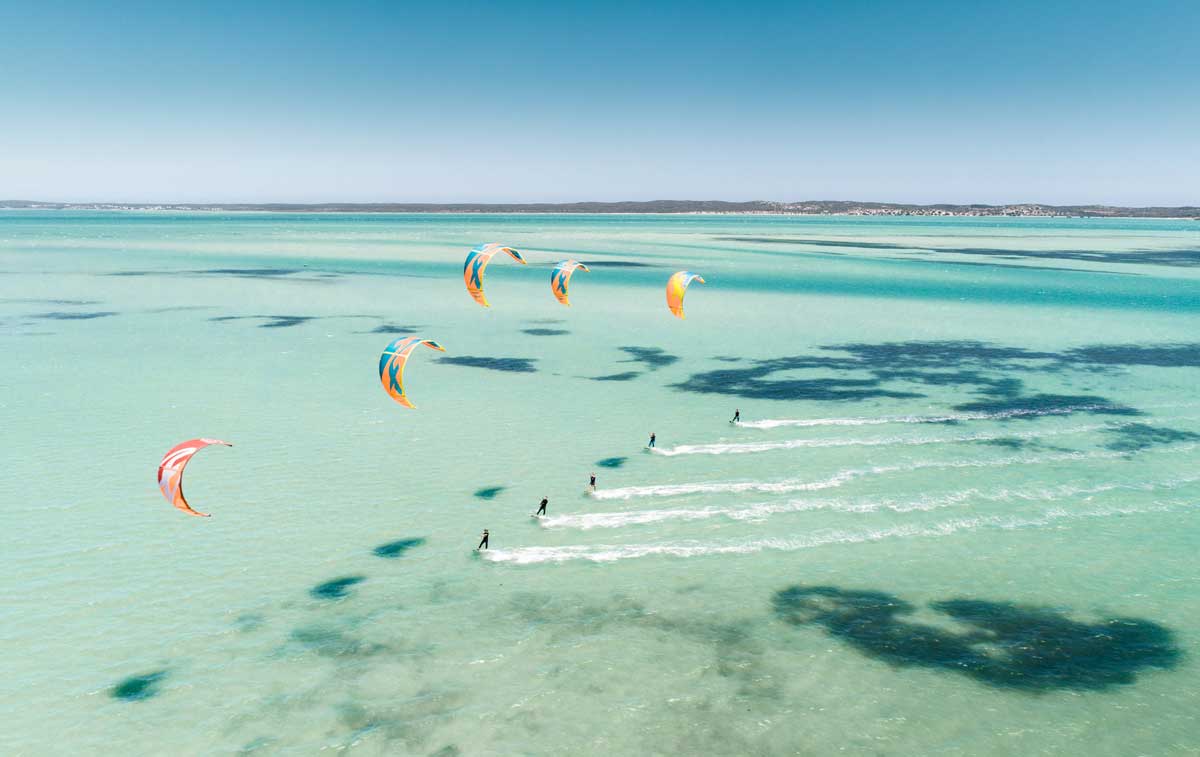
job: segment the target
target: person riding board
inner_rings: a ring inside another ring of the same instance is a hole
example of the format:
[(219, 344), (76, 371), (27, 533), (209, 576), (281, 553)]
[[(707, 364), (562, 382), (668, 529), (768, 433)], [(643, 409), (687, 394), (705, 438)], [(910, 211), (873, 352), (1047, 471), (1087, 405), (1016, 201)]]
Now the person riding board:
[(589, 487), (593, 493), (596, 489), (596, 475), (593, 471), (590, 475)]
[(488, 549), (489, 536), (489, 532), (487, 529), (483, 529), (482, 538), (479, 544), (476, 549), (477, 551), (480, 549)]
[(548, 502), (548, 498), (543, 497), (540, 502), (538, 511), (535, 513), (535, 517), (540, 516), (546, 514), (546, 510)]
[(648, 443), (648, 447), (653, 448), (655, 447), (656, 439), (656, 434), (653, 432), (651, 432)]
[(735, 423), (740, 422), (740, 409), (735, 409), (734, 415), (730, 423)]

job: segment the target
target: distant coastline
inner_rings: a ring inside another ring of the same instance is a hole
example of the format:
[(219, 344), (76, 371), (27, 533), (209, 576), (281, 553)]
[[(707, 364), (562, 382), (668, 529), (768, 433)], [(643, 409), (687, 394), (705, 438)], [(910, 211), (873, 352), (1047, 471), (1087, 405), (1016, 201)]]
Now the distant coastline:
[(594, 214), (738, 214), (793, 215), (982, 217), (989, 216), (1028, 217), (1127, 218), (1167, 218), (1200, 220), (1200, 206), (1156, 207), (1132, 207), (1097, 205), (1052, 205), (1025, 203), (1000, 205), (912, 204), (842, 201), (814, 201), (792, 202), (756, 201), (738, 202), (686, 200), (666, 200), (634, 202), (515, 203), (337, 203), (303, 204), (275, 203), (70, 203), (9, 200), (0, 202), (0, 209), (165, 211), (174, 212), (369, 213), (485, 213)]

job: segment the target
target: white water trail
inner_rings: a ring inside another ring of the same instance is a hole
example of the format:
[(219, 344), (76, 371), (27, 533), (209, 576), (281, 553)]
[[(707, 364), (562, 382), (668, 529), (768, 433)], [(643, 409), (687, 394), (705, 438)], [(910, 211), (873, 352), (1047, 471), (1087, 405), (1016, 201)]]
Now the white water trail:
[(631, 511), (571, 513), (542, 518), (539, 525), (548, 529), (574, 529), (617, 528), (672, 520), (689, 521), (720, 517), (740, 521), (762, 520), (777, 514), (825, 510), (859, 513), (868, 513), (886, 510), (903, 513), (951, 507), (974, 501), (990, 502), (1027, 501), (1055, 501), (1076, 497), (1087, 498), (1110, 491), (1153, 491), (1174, 489), (1200, 481), (1200, 475), (1155, 482), (1109, 482), (1085, 486), (1066, 484), (1038, 488), (983, 490), (975, 487), (917, 499), (901, 500), (886, 498), (798, 499), (772, 503), (758, 503), (740, 507), (677, 508)]
[[(690, 557), (732, 554), (751, 554), (768, 550), (794, 551), (834, 544), (854, 544), (880, 541), (895, 538), (938, 537), (990, 528), (1009, 530), (1043, 527), (1065, 519), (1100, 518), (1176, 510), (1174, 504), (1156, 505), (1144, 508), (1108, 508), (1090, 511), (1071, 511), (1060, 508), (1051, 509), (1036, 517), (1020, 518), (993, 516), (953, 519), (930, 525), (905, 525), (863, 531), (821, 530), (803, 538), (783, 539), (762, 539), (740, 542), (709, 543), (694, 541), (624, 545), (575, 545), (488, 550), (483, 552), (484, 558), (492, 562), (522, 565), (579, 560), (601, 563), (658, 555)], [(1190, 500), (1186, 506), (1195, 507)]]
[(761, 492), (768, 493), (789, 493), (834, 488), (861, 477), (930, 469), (991, 467), (1124, 458), (1127, 453), (1112, 451), (1072, 452), (1035, 456), (1014, 456), (992, 459), (974, 459), (935, 461), (920, 461), (909, 463), (842, 470), (825, 479), (815, 481), (796, 479), (772, 481), (694, 482), (686, 483), (633, 486), (598, 490), (589, 494), (592, 498), (603, 500), (675, 496), (695, 494)]
[(942, 444), (1015, 438), (1028, 439), (1086, 433), (1103, 429), (1116, 428), (1127, 422), (1084, 425), (1066, 428), (1016, 432), (963, 434), (955, 436), (915, 438), (911, 437), (844, 438), (824, 439), (795, 439), (771, 442), (721, 443), (682, 445), (670, 448), (650, 448), (651, 453), (666, 456), (705, 454), (713, 455), (732, 454), (745, 454), (797, 448), (822, 448), (852, 446), (896, 446)]
[[(1003, 420), (1015, 418), (1067, 415), (1077, 412), (1086, 412), (1110, 409), (1110, 405), (1092, 404), (1083, 404), (1044, 408), (1014, 409), (994, 412), (950, 413), (935, 415), (906, 415), (869, 417), (790, 419), (765, 419), (750, 421), (737, 421), (734, 426), (751, 429), (767, 429), (787, 427), (853, 426), (897, 424), (937, 424), (963, 421), (986, 420)], [(1191, 407), (1195, 405), (1174, 403), (1158, 405), (1140, 405), (1143, 409)]]

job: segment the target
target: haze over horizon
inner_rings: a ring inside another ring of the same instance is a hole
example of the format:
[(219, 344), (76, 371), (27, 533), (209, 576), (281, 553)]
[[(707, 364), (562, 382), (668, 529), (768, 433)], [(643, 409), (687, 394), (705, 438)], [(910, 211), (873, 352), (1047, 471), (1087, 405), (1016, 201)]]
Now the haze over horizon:
[(1200, 204), (1200, 49), (1200, 4), (1176, 0), (1129, 5), (1105, 0), (1093, 4), (1019, 2), (969, 9), (950, 3), (738, 4), (459, 4), (452, 8), (404, 7), (384, 3), (244, 5), (218, 2), (183, 8), (129, 1), (102, 8), (79, 2), (0, 5), (0, 110), (6, 126), (0, 149), (0, 198), (56, 202), (213, 203), (427, 202), (436, 203), (639, 201), (667, 198), (792, 200), (853, 198), (865, 202), (1172, 206)]

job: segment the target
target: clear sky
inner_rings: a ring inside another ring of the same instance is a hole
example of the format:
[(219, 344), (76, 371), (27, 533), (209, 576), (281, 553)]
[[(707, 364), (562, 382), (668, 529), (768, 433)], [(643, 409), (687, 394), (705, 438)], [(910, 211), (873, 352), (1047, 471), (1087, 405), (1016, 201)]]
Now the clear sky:
[(550, 201), (646, 199), (850, 199), (896, 201), (1200, 204), (1200, 0), (874, 2), (865, 0), (721, 2), (286, 2), (0, 2), (0, 198), (81, 201)]

